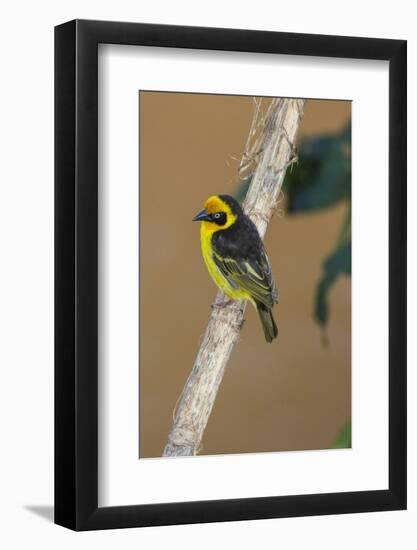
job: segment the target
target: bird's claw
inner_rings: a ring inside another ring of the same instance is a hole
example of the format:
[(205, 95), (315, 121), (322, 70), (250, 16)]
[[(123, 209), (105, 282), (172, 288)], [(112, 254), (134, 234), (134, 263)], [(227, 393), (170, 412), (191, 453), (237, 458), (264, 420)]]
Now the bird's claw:
[(217, 299), (214, 304), (211, 305), (211, 309), (223, 309), (232, 303), (233, 301), (232, 299), (224, 298), (221, 299), (217, 301)]

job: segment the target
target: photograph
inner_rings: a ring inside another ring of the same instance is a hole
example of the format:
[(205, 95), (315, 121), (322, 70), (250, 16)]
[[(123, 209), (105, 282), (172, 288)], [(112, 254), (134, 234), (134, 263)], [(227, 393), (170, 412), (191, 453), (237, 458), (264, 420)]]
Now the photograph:
[[(139, 209), (140, 213), (139, 294), (140, 343), (139, 362), (139, 459), (182, 455), (215, 455), (351, 448), (351, 101), (326, 99), (298, 99), (139, 90)], [(275, 172), (283, 174), (267, 186), (256, 182), (270, 169), (269, 162), (284, 162)], [(287, 141), (288, 159), (268, 158), (268, 147)]]
[(228, 549), (351, 550), (369, 546), (381, 550), (417, 548), (417, 473), (412, 466), (417, 460), (417, 290), (417, 217), (412, 209), (417, 200), (417, 133), (416, 85), (417, 37), (413, 4), (404, 0), (378, 7), (365, 2), (335, 8), (334, 2), (200, 2), (156, 0), (140, 3), (85, 0), (31, 2), (25, 0), (3, 4), (1, 120), (3, 155), (0, 165), (2, 255), (1, 284), (2, 339), (0, 357), (4, 377), (0, 402), (2, 422), (0, 547), (5, 549), (80, 550), (142, 550)]

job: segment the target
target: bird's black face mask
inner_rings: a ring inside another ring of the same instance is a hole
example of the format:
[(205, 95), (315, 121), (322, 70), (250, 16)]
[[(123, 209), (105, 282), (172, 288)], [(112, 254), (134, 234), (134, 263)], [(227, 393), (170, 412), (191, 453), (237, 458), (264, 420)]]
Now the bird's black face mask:
[(195, 216), (192, 221), (206, 221), (210, 222), (215, 223), (220, 226), (222, 226), (226, 224), (227, 220), (227, 214), (224, 212), (218, 212), (210, 214), (208, 213), (206, 209), (204, 209)]

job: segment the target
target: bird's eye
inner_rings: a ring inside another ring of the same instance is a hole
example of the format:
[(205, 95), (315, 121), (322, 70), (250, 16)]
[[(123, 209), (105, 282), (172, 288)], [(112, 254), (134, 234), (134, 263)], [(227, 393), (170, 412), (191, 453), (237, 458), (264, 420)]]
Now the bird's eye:
[(222, 215), (218, 212), (214, 214), (214, 218), (217, 219), (219, 219), (221, 216)]

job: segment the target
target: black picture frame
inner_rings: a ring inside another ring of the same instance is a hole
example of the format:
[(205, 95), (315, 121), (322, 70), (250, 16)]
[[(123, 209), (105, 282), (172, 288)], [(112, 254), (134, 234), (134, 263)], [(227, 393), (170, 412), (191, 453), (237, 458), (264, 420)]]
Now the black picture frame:
[[(76, 530), (85, 530), (302, 516), (406, 509), (406, 41), (212, 28), (204, 28), (96, 21), (75, 20), (55, 27), (55, 523)], [(112, 507), (98, 507), (98, 313), (98, 51), (98, 45), (102, 43), (330, 57), (381, 60), (389, 61), (389, 489), (383, 490), (286, 496)]]

